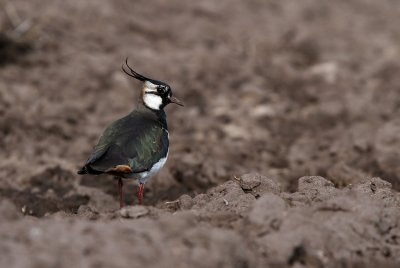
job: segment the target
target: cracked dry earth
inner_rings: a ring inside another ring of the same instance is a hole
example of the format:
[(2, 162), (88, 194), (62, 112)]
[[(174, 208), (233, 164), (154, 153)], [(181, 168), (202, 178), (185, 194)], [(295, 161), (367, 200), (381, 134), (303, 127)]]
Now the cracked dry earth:
[[(207, 0), (192, 2), (176, 0), (114, 0), (15, 0), (0, 2), (17, 12), (19, 18), (34, 26), (20, 38), (15, 40), (15, 29), (0, 8), (0, 267), (311, 267), (399, 267), (400, 227), (399, 191), (400, 187), (400, 30), (400, 2), (391, 0), (339, 0), (335, 1), (299, 0)], [(170, 84), (175, 95), (185, 102), (185, 108), (167, 107), (171, 146), (167, 165), (146, 186), (144, 206), (136, 206), (135, 185), (127, 184), (125, 196), (128, 207), (119, 211), (116, 185), (110, 177), (77, 176), (76, 171), (85, 160), (105, 127), (134, 108), (140, 84), (122, 73), (120, 68), (127, 55), (133, 67), (139, 72)]]

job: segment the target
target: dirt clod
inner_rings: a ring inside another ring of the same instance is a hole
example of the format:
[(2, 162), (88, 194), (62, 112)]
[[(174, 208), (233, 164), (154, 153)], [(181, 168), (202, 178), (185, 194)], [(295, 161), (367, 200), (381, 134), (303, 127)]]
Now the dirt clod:
[(127, 207), (123, 207), (119, 212), (121, 217), (126, 218), (130, 218), (134, 219), (142, 217), (147, 215), (151, 212), (145, 207), (141, 206), (131, 206)]
[(240, 177), (240, 184), (243, 190), (251, 190), (261, 184), (261, 176), (257, 174), (245, 174)]

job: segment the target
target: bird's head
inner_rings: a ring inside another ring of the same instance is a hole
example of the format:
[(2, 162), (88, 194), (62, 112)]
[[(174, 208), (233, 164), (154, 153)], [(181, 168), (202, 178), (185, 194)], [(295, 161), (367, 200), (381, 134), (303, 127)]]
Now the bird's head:
[(152, 79), (146, 77), (134, 71), (128, 64), (128, 57), (125, 62), (125, 63), (129, 71), (124, 68), (124, 64), (122, 67), (123, 71), (130, 76), (143, 82), (143, 87), (141, 96), (143, 102), (145, 106), (153, 110), (159, 110), (163, 108), (170, 103), (174, 103), (183, 107), (183, 103), (177, 98), (172, 96), (171, 88), (168, 84)]

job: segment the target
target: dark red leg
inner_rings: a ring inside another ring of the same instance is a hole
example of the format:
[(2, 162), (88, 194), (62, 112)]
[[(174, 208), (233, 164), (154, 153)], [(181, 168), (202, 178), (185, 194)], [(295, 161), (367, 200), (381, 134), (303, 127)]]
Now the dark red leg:
[(144, 193), (144, 184), (142, 183), (140, 183), (139, 188), (139, 190), (137, 194), (139, 205), (142, 205)]
[(118, 178), (118, 191), (120, 204), (120, 208), (124, 207), (123, 189), (123, 182), (121, 178)]

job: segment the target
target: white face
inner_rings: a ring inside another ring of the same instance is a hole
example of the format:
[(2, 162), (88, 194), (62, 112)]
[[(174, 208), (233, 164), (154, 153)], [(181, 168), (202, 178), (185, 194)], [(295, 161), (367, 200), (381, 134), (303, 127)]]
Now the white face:
[(148, 81), (147, 80), (144, 84), (143, 101), (146, 106), (150, 108), (155, 110), (159, 110), (163, 102), (162, 98), (158, 95), (157, 94), (157, 85), (155, 85), (152, 83)]

